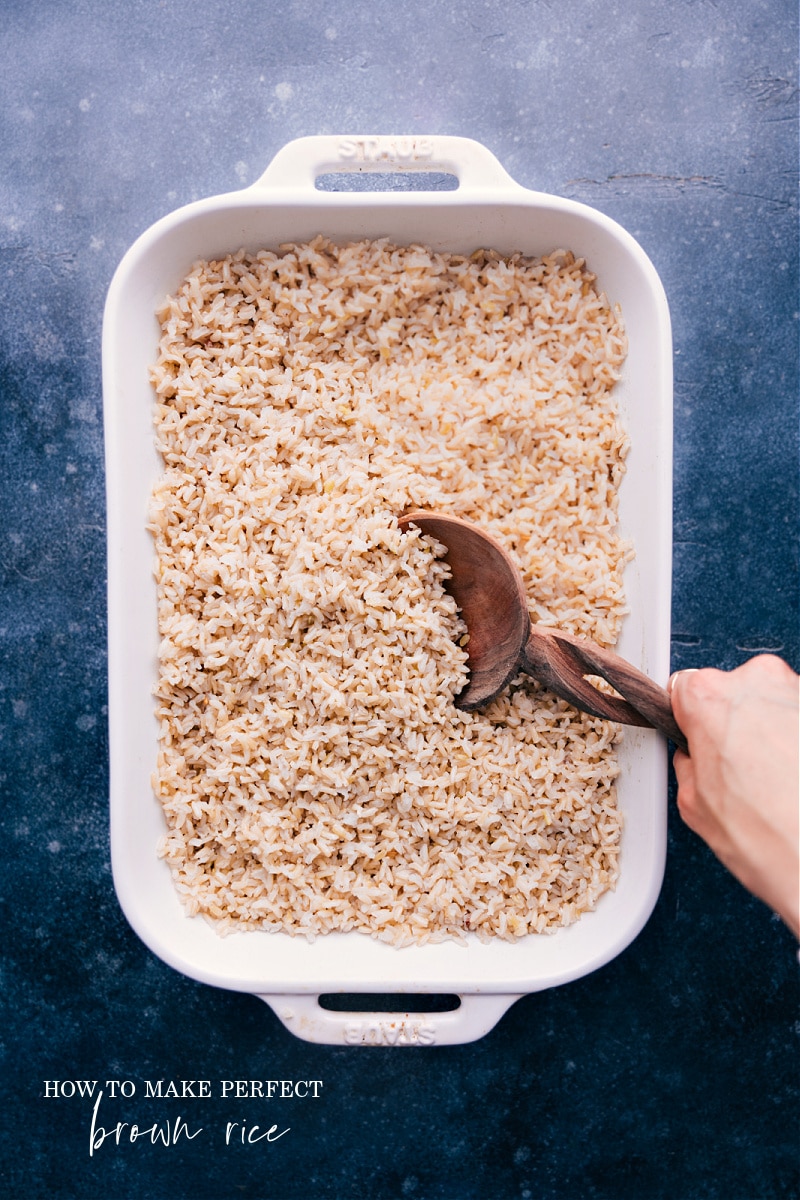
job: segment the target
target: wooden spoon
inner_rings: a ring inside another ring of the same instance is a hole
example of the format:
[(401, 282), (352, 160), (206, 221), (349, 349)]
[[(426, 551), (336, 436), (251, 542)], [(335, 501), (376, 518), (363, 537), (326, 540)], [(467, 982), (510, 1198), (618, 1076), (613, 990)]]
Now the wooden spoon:
[[(466, 521), (437, 512), (411, 511), (398, 519), (401, 529), (413, 525), (445, 546), (452, 577), (445, 585), (456, 601), (469, 633), (467, 648), (470, 677), (466, 687), (455, 700), (458, 707), (469, 712), (495, 698), (521, 670), (582, 711), (616, 722), (657, 729), (686, 752), (687, 741), (675, 721), (668, 693), (618, 655), (590, 641), (531, 623), (522, 576), (502, 546), (487, 534)], [(587, 675), (601, 676), (620, 694), (607, 696), (586, 679)]]

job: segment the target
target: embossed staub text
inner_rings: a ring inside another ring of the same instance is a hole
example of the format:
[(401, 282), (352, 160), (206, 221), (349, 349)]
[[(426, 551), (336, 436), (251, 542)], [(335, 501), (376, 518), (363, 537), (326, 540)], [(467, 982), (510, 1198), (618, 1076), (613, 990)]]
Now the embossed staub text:
[(338, 155), (342, 161), (372, 163), (380, 162), (393, 163), (401, 163), (432, 159), (434, 154), (434, 146), (432, 138), (398, 137), (367, 137), (363, 138), (342, 138), (338, 144)]

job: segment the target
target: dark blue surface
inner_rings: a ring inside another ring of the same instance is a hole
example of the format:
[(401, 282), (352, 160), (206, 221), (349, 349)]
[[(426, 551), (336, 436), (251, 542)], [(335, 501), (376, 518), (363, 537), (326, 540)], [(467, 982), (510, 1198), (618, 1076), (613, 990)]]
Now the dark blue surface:
[[(673, 664), (733, 667), (759, 649), (775, 649), (798, 669), (798, 432), (797, 7), (786, 0), (503, 2), (188, 2), (184, 0), (5, 0), (0, 13), (0, 470), (4, 512), (0, 536), (0, 783), (5, 804), (2, 1181), (11, 1197), (321, 1200), (651, 1200), (771, 1200), (798, 1196), (798, 1002), (796, 948), (787, 930), (730, 878), (671, 810), (668, 870), (653, 919), (630, 949), (590, 978), (520, 1001), (488, 1037), (467, 1047), (392, 1051), (312, 1047), (293, 1038), (259, 1000), (197, 985), (158, 962), (129, 929), (114, 898), (108, 854), (103, 482), (99, 340), (105, 291), (124, 249), (155, 219), (183, 203), (252, 182), (284, 142), (307, 133), (455, 133), (482, 140), (521, 184), (586, 201), (626, 225), (653, 259), (668, 293), (676, 338)], [(44, 1080), (129, 1079), (138, 1085), (133, 1100), (103, 1098), (98, 1123), (185, 1121), (203, 1134), (172, 1146), (108, 1141), (88, 1156), (92, 1100), (44, 1097)], [(323, 1079), (321, 1097), (270, 1103), (215, 1098), (221, 1079)], [(211, 1079), (215, 1099), (143, 1101), (144, 1079)], [(227, 1121), (291, 1129), (277, 1141), (224, 1145)]]

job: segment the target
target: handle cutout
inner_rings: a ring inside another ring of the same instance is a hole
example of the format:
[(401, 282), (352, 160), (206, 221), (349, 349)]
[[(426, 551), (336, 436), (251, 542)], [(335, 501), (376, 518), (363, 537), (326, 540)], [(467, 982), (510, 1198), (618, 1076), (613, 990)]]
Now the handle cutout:
[(458, 190), (459, 184), (458, 176), (446, 172), (424, 171), (415, 170), (391, 172), (357, 169), (321, 173), (315, 177), (315, 187), (317, 191), (334, 192), (385, 192), (389, 191), (404, 192), (414, 191), (435, 192), (446, 192)]
[(461, 1008), (461, 1000), (458, 995), (444, 994), (406, 993), (389, 994), (360, 993), (354, 994), (334, 993), (320, 995), (318, 1001), (321, 1008), (334, 1012), (397, 1013), (420, 1013), (451, 1012)]

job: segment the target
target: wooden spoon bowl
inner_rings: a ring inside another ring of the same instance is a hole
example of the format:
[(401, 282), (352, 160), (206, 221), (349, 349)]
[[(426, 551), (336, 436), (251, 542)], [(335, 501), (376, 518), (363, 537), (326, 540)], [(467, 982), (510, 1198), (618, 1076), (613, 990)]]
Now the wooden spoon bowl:
[[(469, 711), (484, 705), (501, 692), (518, 673), (525, 672), (582, 711), (609, 720), (637, 726), (655, 728), (686, 752), (687, 741), (675, 721), (668, 693), (618, 655), (586, 639), (531, 623), (523, 580), (507, 552), (496, 540), (469, 522), (442, 513), (415, 511), (403, 514), (398, 523), (404, 530), (413, 525), (445, 546), (451, 577), (445, 586), (456, 601), (470, 636), (467, 645), (470, 680), (455, 702), (459, 708)], [(616, 697), (599, 690), (586, 676), (601, 676), (617, 691)]]

